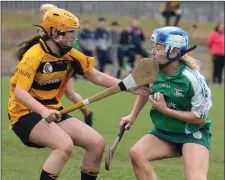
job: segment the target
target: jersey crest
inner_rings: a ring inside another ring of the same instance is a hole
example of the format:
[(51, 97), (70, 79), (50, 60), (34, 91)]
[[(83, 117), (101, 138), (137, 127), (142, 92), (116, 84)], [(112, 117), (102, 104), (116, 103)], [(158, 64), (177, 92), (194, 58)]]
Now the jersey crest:
[(43, 67), (43, 73), (49, 73), (53, 72), (53, 68), (52, 65), (48, 62), (47, 61)]

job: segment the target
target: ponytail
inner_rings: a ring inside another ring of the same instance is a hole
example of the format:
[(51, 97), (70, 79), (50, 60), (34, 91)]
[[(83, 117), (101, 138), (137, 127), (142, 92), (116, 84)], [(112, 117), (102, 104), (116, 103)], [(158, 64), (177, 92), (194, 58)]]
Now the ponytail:
[(37, 35), (31, 39), (27, 41), (25, 41), (18, 45), (19, 46), (21, 46), (17, 52), (15, 53), (15, 57), (20, 61), (21, 61), (25, 53), (33, 46), (38, 43), (41, 36), (42, 35)]
[(186, 55), (182, 56), (180, 60), (188, 67), (191, 69), (195, 70), (200, 71), (200, 64), (199, 60), (196, 59), (185, 54)]

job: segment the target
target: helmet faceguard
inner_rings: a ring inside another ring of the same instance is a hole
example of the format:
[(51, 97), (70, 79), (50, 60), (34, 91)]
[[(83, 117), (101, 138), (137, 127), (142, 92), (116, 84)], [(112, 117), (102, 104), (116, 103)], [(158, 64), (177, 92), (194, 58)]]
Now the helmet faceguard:
[(160, 43), (150, 39), (149, 43), (148, 41), (149, 53), (150, 55), (153, 60), (155, 55), (159, 57), (156, 59), (158, 59), (157, 63), (160, 65), (167, 63), (169, 61), (166, 58), (166, 51), (164, 49), (166, 45), (162, 43)]
[[(169, 26), (170, 27), (165, 27), (157, 29), (154, 31), (150, 39), (150, 46), (152, 42), (157, 43), (159, 43), (165, 45), (165, 52), (162, 52), (162, 55), (165, 55), (168, 62), (164, 64), (164, 66), (168, 65), (170, 63), (180, 59), (184, 54), (193, 50), (197, 47), (196, 45), (188, 49), (188, 34), (182, 29), (177, 27)], [(171, 59), (170, 54), (175, 48), (179, 49), (179, 52), (177, 52), (177, 57), (172, 57)]]

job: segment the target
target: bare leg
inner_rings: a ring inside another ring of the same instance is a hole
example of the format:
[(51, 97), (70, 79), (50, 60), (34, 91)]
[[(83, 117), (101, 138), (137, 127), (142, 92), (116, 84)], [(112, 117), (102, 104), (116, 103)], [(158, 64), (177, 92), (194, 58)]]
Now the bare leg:
[(65, 164), (69, 159), (72, 153), (73, 149), (73, 142), (69, 135), (64, 131), (56, 124), (54, 122), (50, 124), (50, 127), (48, 127), (41, 122), (39, 122), (33, 129), (30, 134), (29, 139), (31, 142), (36, 144), (46, 146), (53, 150), (44, 164), (43, 169), (48, 172), (55, 175), (58, 175)]
[(149, 162), (150, 161), (167, 158), (178, 156), (179, 156), (179, 154), (173, 146), (168, 143), (163, 141), (156, 137), (152, 135), (148, 134), (149, 135), (146, 135), (141, 139), (131, 148), (130, 152), (130, 156), (134, 172), (137, 179), (138, 180), (157, 180), (157, 177), (155, 172)]
[(187, 180), (207, 180), (207, 175), (209, 164), (209, 150), (205, 147), (201, 145), (192, 143), (187, 143), (185, 144), (184, 144), (182, 149), (184, 162), (185, 174)]
[(75, 145), (77, 145), (85, 149), (86, 151), (85, 155), (84, 156), (82, 164), (82, 168), (91, 172), (98, 172), (99, 170), (105, 146), (104, 139), (101, 135), (91, 128), (77, 119), (72, 118), (65, 121), (60, 122), (59, 125), (62, 129), (68, 133), (72, 139)]

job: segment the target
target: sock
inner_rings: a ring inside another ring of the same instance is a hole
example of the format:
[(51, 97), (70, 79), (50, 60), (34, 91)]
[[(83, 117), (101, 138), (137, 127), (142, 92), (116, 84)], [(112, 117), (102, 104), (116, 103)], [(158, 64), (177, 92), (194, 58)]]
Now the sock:
[(54, 174), (49, 173), (42, 169), (41, 176), (40, 175), (40, 180), (53, 180), (57, 179), (58, 176), (56, 175), (52, 175)]
[(97, 178), (97, 176), (99, 172), (90, 172), (86, 170), (81, 168), (81, 180), (96, 180)]
[(80, 109), (84, 116), (88, 116), (90, 111), (89, 111), (87, 107), (84, 107)]

